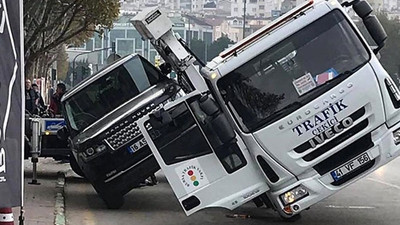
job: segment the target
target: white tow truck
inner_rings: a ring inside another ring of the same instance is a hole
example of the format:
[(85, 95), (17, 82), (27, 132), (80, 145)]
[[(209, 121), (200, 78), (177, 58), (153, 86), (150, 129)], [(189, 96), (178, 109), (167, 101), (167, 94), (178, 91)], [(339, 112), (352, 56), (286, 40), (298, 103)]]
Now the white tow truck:
[[(193, 64), (197, 60), (181, 38), (172, 32), (172, 24), (164, 13), (157, 8), (141, 12), (131, 21), (145, 40), (149, 39), (166, 63), (161, 68), (166, 72), (172, 69), (176, 72), (185, 95), (164, 105), (161, 109), (141, 118), (138, 125), (187, 216), (207, 207), (219, 207), (234, 209), (251, 200), (273, 207), (283, 218), (298, 218), (300, 212), (351, 184), (397, 157), (400, 153), (400, 98), (399, 91), (376, 57), (387, 36), (377, 18), (373, 15), (371, 6), (364, 0), (340, 3), (335, 0), (310, 0), (292, 10), (220, 54), (198, 72)], [(346, 12), (350, 6), (360, 18), (377, 46), (372, 49)]]

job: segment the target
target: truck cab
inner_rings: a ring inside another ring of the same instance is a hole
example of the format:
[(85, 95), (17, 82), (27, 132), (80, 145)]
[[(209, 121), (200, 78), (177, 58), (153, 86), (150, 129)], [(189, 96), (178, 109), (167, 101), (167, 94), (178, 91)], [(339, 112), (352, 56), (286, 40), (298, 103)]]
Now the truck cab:
[(123, 203), (123, 196), (145, 179), (157, 171), (159, 167), (137, 126), (137, 120), (155, 109), (160, 107), (176, 95), (179, 89), (175, 82), (163, 74), (140, 55), (135, 54), (124, 57), (83, 81), (66, 93), (62, 99), (63, 111), (66, 127), (59, 132), (60, 136), (68, 139), (73, 154), (79, 167), (109, 208), (120, 208)]
[[(340, 3), (335, 0), (325, 1), (308, 1), (294, 9), (225, 51), (202, 68), (201, 73), (208, 87), (207, 91), (195, 91), (176, 101), (168, 103), (160, 112), (140, 119), (139, 124), (148, 144), (160, 165), (187, 215), (208, 207), (221, 207), (233, 209), (251, 200), (262, 202), (278, 211), (283, 218), (294, 218), (302, 211), (360, 179), (399, 156), (400, 98), (399, 91), (375, 55), (383, 45), (386, 35), (367, 2), (357, 1)], [(179, 150), (172, 152), (169, 148), (193, 139), (191, 135), (173, 136), (174, 132), (186, 134), (197, 129), (200, 137), (197, 141), (208, 147), (190, 154), (181, 154)], [(347, 6), (353, 6), (354, 11), (361, 19), (378, 47), (373, 49), (368, 44), (346, 12)], [(151, 22), (158, 20), (155, 13), (149, 13), (150, 22), (143, 22), (141, 27), (149, 27), (150, 33), (157, 26)], [(181, 122), (182, 117), (190, 117), (191, 124)], [(171, 118), (161, 124), (161, 118)], [(142, 36), (150, 36), (146, 31)], [(167, 55), (166, 61), (172, 62)]]

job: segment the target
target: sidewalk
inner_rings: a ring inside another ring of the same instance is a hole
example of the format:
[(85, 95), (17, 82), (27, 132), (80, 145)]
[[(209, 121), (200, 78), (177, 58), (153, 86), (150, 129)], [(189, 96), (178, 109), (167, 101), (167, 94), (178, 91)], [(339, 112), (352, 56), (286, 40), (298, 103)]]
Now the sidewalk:
[[(24, 197), (24, 225), (51, 225), (56, 224), (61, 225), (65, 225), (64, 208), (64, 199), (63, 195), (64, 183), (64, 178), (63, 176), (70, 168), (68, 163), (59, 163), (50, 158), (48, 159), (40, 158), (38, 165), (38, 178), (37, 180), (40, 185), (29, 184), (32, 180), (32, 164), (29, 160), (25, 160)], [(20, 207), (16, 208), (13, 208), (14, 216), (14, 223), (19, 224)]]

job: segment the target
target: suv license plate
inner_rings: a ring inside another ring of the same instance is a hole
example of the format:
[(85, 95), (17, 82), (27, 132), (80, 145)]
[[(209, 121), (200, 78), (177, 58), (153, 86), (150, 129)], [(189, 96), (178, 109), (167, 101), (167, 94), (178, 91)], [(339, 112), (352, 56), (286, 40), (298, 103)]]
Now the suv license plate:
[(147, 145), (147, 143), (144, 137), (142, 138), (128, 147), (128, 151), (131, 153), (133, 153), (139, 150), (145, 146)]
[(338, 168), (330, 173), (334, 180), (336, 181), (340, 180), (343, 176), (347, 174), (361, 166), (370, 161), (371, 159), (368, 153), (363, 153), (363, 154), (348, 162), (342, 166)]

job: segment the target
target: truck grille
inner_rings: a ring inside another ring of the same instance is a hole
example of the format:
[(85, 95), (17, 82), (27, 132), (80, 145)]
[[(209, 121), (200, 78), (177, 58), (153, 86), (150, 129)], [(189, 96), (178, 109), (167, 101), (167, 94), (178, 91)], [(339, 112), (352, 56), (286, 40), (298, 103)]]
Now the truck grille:
[(360, 154), (373, 147), (374, 145), (371, 139), (371, 134), (369, 133), (351, 144), (344, 148), (340, 151), (331, 156), (319, 163), (312, 167), (320, 174), (321, 175), (322, 175), (332, 170)]
[[(335, 142), (334, 146), (322, 148), (324, 149), (322, 150), (318, 150), (323, 147), (325, 146), (322, 146), (313, 152), (317, 151), (321, 153), (320, 154), (316, 153), (313, 154), (313, 156), (305, 156), (310, 159), (305, 161), (310, 161), (315, 158), (321, 155), (325, 152), (330, 150), (330, 149), (343, 141), (343, 140), (349, 138), (361, 130), (349, 132), (353, 129), (353, 128), (348, 131), (347, 131), (330, 142)], [(298, 146), (293, 149), (296, 153), (302, 153), (312, 148), (311, 143), (310, 145), (310, 140), (309, 140), (304, 143)], [(355, 122), (364, 115), (366, 111), (364, 107), (358, 110), (349, 116)]]
[(368, 119), (366, 119), (361, 122), (331, 141), (308, 154), (303, 157), (303, 161), (304, 160), (308, 162), (313, 160), (330, 150), (341, 143), (345, 140), (349, 138), (358, 133), (368, 126)]

